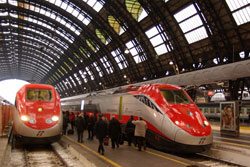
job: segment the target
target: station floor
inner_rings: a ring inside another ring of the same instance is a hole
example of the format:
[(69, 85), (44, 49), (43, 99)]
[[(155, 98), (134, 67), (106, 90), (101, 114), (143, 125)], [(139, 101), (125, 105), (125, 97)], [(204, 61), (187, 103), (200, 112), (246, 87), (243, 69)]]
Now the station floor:
[[(198, 165), (194, 162), (175, 156), (171, 154), (165, 153), (149, 148), (140, 152), (136, 147), (132, 146), (128, 146), (127, 142), (126, 142), (118, 148), (112, 149), (110, 144), (104, 147), (105, 151), (104, 156), (97, 152), (98, 146), (98, 142), (96, 139), (92, 140), (87, 140), (87, 133), (85, 130), (84, 137), (84, 143), (77, 143), (77, 137), (76, 133), (73, 135), (69, 135), (63, 136), (59, 142), (62, 145), (74, 152), (74, 155), (80, 157), (84, 157), (85, 160), (92, 164), (91, 166), (103, 167), (112, 166), (123, 166), (130, 167), (135, 166), (139, 167), (162, 166), (167, 166), (184, 167), (192, 165), (196, 165), (201, 167), (201, 165)], [(7, 135), (3, 135), (5, 136), (0, 136), (0, 167), (4, 166), (5, 158), (5, 153), (7, 149), (8, 139)], [(240, 129), (240, 133), (244, 134), (245, 133), (250, 134), (250, 123), (246, 123), (241, 125)], [(212, 131), (220, 131), (219, 122), (210, 122), (212, 126)]]

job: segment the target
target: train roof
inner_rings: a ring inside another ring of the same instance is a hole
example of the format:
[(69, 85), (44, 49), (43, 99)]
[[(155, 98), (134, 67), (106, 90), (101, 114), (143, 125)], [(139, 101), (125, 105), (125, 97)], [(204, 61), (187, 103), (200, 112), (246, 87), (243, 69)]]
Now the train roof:
[(34, 88), (47, 89), (53, 89), (55, 88), (51, 85), (43, 84), (26, 84), (21, 88), (25, 88), (23, 89), (28, 88)]

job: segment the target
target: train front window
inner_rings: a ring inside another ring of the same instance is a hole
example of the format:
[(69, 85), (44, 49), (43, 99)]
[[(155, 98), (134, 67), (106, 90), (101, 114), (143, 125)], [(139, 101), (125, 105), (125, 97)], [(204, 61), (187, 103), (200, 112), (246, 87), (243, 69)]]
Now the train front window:
[(174, 90), (164, 89), (160, 89), (161, 94), (162, 94), (169, 104), (170, 103), (174, 103), (174, 104), (178, 103), (178, 104), (182, 103), (186, 104), (190, 104), (191, 102), (182, 90)]
[(50, 89), (27, 89), (27, 100), (32, 101), (51, 101), (52, 99), (52, 93)]

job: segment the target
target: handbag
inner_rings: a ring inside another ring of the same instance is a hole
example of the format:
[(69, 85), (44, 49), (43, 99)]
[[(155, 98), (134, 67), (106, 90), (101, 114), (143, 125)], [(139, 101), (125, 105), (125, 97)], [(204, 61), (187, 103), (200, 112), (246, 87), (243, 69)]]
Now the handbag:
[(109, 137), (108, 136), (104, 138), (104, 145), (107, 146), (109, 145)]

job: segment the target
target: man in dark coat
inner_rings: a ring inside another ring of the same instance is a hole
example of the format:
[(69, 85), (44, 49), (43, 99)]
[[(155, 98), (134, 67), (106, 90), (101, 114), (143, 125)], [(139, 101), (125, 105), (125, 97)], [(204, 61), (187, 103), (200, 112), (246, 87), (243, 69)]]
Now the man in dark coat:
[(119, 138), (121, 133), (121, 129), (120, 122), (114, 117), (112, 117), (109, 123), (109, 135), (111, 139), (112, 144), (112, 148), (115, 148), (115, 144), (116, 145), (118, 149), (119, 147)]
[(104, 139), (107, 135), (108, 129), (106, 121), (104, 121), (102, 116), (100, 116), (98, 121), (95, 123), (94, 130), (96, 137), (99, 141), (99, 143), (98, 152), (102, 154), (103, 155), (104, 155), (104, 151), (103, 142)]
[(91, 115), (88, 121), (88, 138), (89, 140), (93, 140), (93, 135), (95, 134), (93, 134), (95, 122), (95, 117), (92, 115)]
[(78, 142), (81, 142), (82, 144), (83, 140), (83, 134), (85, 127), (86, 123), (85, 125), (85, 121), (83, 117), (83, 116), (82, 112), (81, 114), (79, 114), (75, 121), (77, 131), (78, 137)]
[(131, 118), (127, 121), (125, 129), (126, 136), (128, 141), (128, 145), (131, 146), (131, 143), (134, 141), (135, 146), (136, 144), (134, 134), (135, 129), (135, 125), (131, 122), (134, 120), (132, 115)]
[(63, 135), (66, 135), (66, 132), (69, 120), (68, 116), (66, 112), (63, 112)]

